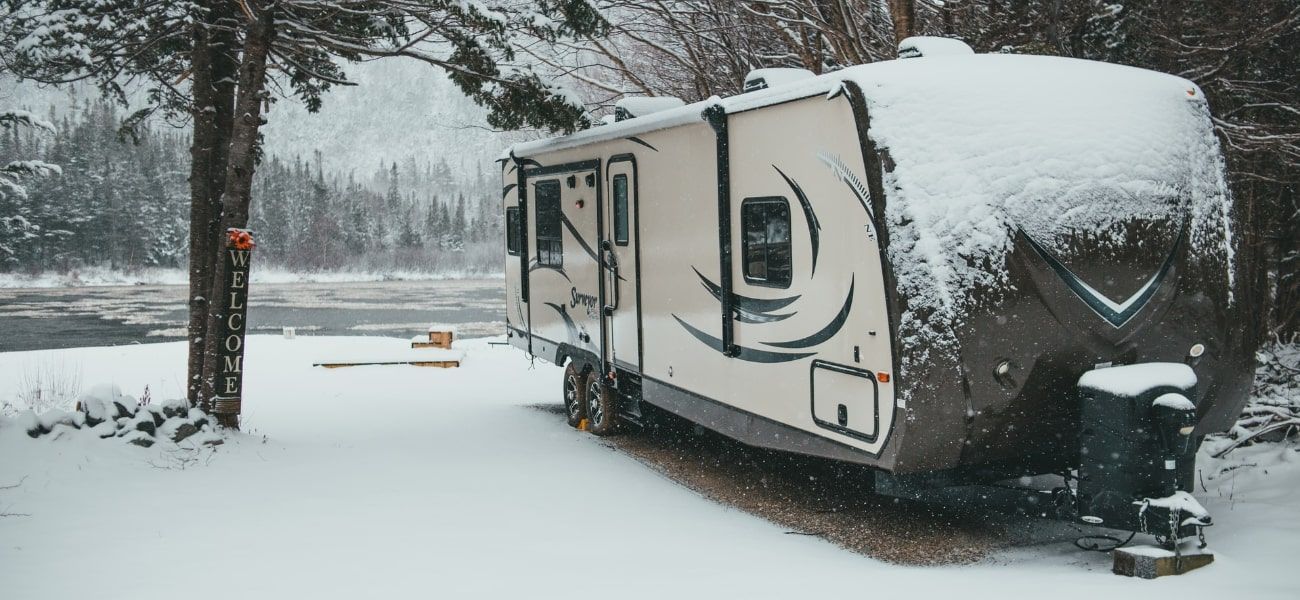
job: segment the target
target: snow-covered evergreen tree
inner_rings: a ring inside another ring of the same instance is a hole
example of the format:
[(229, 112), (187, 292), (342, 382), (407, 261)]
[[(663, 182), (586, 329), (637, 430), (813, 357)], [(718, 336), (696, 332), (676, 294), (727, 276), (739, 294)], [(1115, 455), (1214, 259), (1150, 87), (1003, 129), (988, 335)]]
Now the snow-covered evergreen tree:
[[(14, 262), (21, 245), (38, 237), (42, 230), (32, 219), (42, 211), (31, 203), (25, 182), (33, 178), (61, 174), (62, 170), (60, 166), (37, 159), (20, 159), (16, 157), (7, 161), (0, 160), (0, 266)], [(21, 149), (19, 128), (27, 128), (52, 134), (58, 133), (53, 124), (27, 111), (12, 109), (0, 110), (0, 133), (10, 133), (15, 152)]]
[(417, 229), (414, 207), (410, 206), (404, 212), (404, 218), (401, 219), (401, 225), (398, 237), (398, 245), (403, 248), (415, 248), (422, 245), (422, 239), (420, 234)]

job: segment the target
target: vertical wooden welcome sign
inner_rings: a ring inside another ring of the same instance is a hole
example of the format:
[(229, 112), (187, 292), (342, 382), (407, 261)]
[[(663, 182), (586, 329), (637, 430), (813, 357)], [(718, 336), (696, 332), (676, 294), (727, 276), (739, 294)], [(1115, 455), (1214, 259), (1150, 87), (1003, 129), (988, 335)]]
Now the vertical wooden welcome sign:
[(218, 420), (223, 426), (237, 428), (242, 401), (242, 389), (243, 361), (245, 340), (250, 261), (254, 243), (250, 231), (231, 228), (225, 256), (226, 277), (224, 284), (227, 300), (219, 334), (218, 359), (213, 410)]

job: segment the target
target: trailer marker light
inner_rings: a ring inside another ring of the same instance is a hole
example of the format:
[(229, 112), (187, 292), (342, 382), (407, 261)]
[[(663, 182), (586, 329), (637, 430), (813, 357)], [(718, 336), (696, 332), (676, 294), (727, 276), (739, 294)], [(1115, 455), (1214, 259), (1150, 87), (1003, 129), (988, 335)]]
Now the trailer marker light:
[(1189, 356), (1193, 358), (1198, 358), (1203, 355), (1205, 350), (1205, 346), (1200, 343), (1196, 343), (1190, 348), (1189, 352)]
[(890, 379), (890, 374), (887, 372), (877, 372), (877, 381), (881, 383), (889, 383)]

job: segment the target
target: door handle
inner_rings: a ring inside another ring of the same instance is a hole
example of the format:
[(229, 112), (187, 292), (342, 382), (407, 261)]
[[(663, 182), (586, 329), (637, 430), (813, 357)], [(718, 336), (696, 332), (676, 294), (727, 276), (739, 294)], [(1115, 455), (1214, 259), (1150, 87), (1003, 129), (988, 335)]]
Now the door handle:
[(613, 304), (608, 304), (603, 307), (603, 312), (605, 316), (610, 316), (618, 307), (620, 303), (619, 283), (619, 268), (617, 259), (610, 241), (604, 240), (601, 246), (604, 265), (612, 275), (611, 285), (613, 289), (612, 297), (613, 299)]

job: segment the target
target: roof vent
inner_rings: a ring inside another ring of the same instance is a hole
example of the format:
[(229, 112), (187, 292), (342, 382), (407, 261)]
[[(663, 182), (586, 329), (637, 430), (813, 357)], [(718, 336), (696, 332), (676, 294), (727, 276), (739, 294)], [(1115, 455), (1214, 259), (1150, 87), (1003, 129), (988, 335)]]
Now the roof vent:
[(753, 70), (748, 73), (744, 81), (743, 92), (747, 93), (758, 90), (765, 89), (808, 78), (815, 77), (814, 73), (806, 69), (798, 68), (767, 68)]
[(615, 121), (622, 121), (684, 106), (683, 100), (675, 97), (626, 97), (616, 102), (614, 110)]
[(957, 39), (927, 36), (914, 36), (905, 39), (898, 44), (898, 58), (912, 58), (942, 56), (973, 55), (974, 51), (965, 43)]

